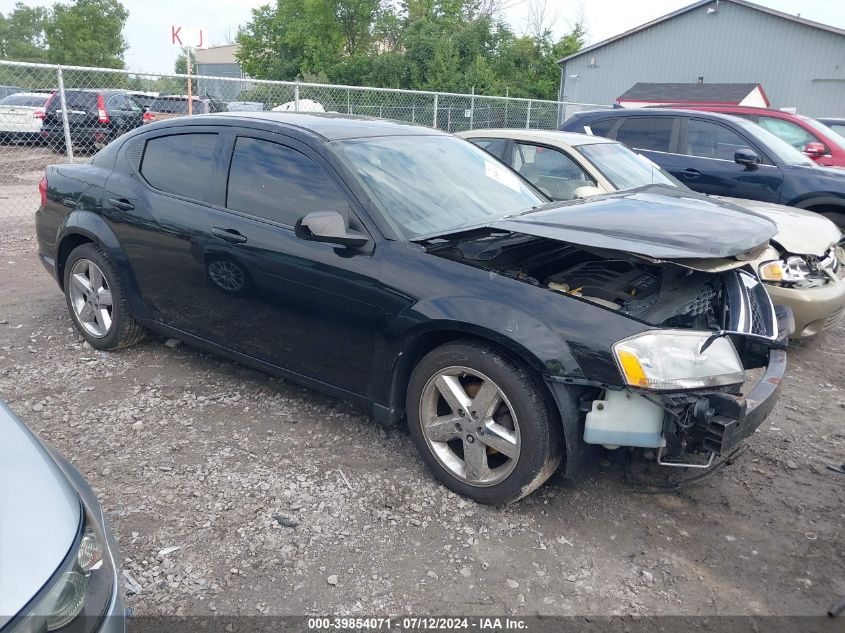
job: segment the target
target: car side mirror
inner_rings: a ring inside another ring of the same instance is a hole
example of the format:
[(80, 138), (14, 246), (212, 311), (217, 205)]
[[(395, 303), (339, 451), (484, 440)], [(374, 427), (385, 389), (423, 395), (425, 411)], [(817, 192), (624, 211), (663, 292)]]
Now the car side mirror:
[(743, 165), (748, 170), (752, 170), (756, 169), (760, 162), (759, 156), (753, 151), (749, 149), (740, 149), (735, 152), (734, 157), (734, 161), (738, 164)]
[(595, 186), (585, 185), (578, 188), (574, 190), (573, 195), (574, 199), (584, 199), (599, 195), (606, 193), (603, 190)]
[(827, 152), (826, 148), (823, 143), (817, 142), (811, 142), (807, 143), (802, 152), (809, 157), (814, 158), (824, 156)]
[(295, 233), (297, 237), (308, 240), (332, 243), (351, 248), (357, 248), (365, 245), (370, 239), (362, 233), (349, 228), (345, 219), (340, 213), (334, 210), (326, 210), (324, 211), (313, 211), (297, 221), (295, 227)]

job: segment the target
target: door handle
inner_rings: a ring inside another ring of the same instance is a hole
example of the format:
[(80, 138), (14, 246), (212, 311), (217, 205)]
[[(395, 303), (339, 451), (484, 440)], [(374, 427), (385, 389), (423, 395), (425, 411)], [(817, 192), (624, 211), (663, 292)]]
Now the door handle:
[(689, 168), (684, 171), (684, 177), (688, 179), (693, 179), (698, 178), (701, 174), (701, 172), (695, 169)]
[(231, 244), (238, 244), (247, 242), (247, 238), (236, 230), (234, 229), (226, 229), (218, 227), (212, 227), (211, 232), (212, 235), (221, 239)]
[(111, 206), (119, 210), (124, 211), (130, 211), (135, 209), (135, 206), (125, 198), (118, 199), (114, 198), (110, 198), (108, 201)]

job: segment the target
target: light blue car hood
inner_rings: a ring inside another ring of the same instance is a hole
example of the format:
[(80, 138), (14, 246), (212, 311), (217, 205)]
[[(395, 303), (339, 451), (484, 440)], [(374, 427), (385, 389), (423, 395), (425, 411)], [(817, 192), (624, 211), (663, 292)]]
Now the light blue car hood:
[(79, 496), (42, 444), (4, 404), (0, 401), (0, 628), (26, 605), (52, 576), (68, 553), (77, 535), (82, 517)]

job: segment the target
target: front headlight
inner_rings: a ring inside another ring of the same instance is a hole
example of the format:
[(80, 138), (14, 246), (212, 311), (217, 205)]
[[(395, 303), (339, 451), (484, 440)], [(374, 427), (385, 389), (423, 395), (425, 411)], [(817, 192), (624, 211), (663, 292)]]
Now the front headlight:
[(773, 282), (800, 282), (805, 281), (812, 272), (808, 263), (801, 256), (791, 256), (783, 260), (777, 260), (766, 262), (760, 265), (758, 271), (761, 280)]
[(105, 538), (99, 527), (86, 511), (82, 531), (62, 566), (54, 575), (31, 608), (13, 628), (10, 633), (43, 633), (55, 631), (87, 633), (96, 629), (111, 603), (114, 580), (114, 569), (106, 545)]
[(613, 352), (620, 370), (628, 385), (641, 388), (659, 390), (671, 390), (715, 387), (743, 383), (745, 378), (741, 361), (731, 340), (724, 337), (718, 338), (702, 353), (701, 348), (711, 336), (712, 332), (676, 330), (653, 330), (630, 337), (614, 344)]

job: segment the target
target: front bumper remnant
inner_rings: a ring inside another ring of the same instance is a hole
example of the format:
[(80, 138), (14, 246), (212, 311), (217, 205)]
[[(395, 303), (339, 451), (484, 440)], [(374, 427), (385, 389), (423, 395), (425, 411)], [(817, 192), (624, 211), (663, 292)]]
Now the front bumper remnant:
[(721, 454), (733, 448), (738, 442), (752, 434), (771, 412), (777, 402), (786, 368), (786, 352), (782, 350), (771, 350), (769, 363), (761, 380), (745, 395), (737, 395), (726, 393), (717, 393), (708, 397), (709, 403), (713, 410), (713, 416), (703, 438), (703, 448)]

